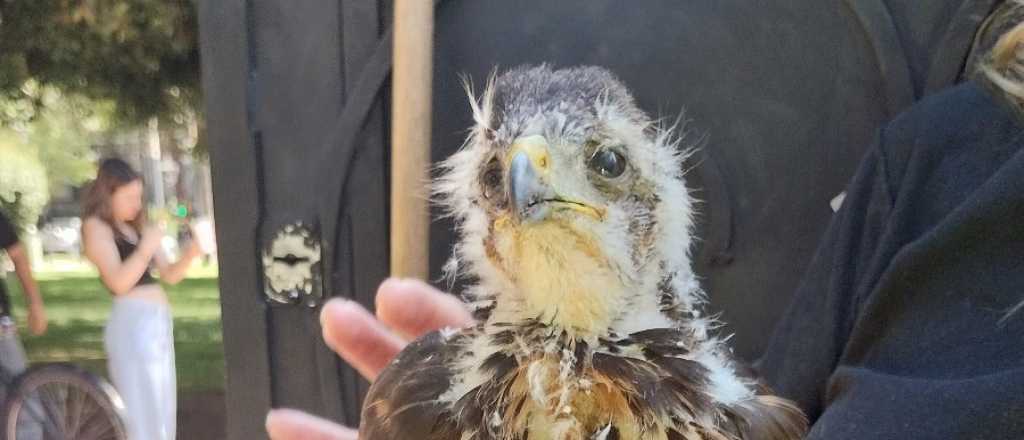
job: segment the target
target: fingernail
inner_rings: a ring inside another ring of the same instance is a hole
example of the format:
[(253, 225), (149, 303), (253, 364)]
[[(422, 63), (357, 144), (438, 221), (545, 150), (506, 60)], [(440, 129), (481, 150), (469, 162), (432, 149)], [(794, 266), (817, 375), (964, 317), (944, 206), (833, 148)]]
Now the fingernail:
[(404, 283), (406, 280), (406, 278), (396, 277), (389, 277), (382, 282), (382, 285), (388, 284), (389, 285), (396, 285)]
[(268, 429), (272, 422), (272, 419), (275, 418), (278, 413), (278, 409), (273, 409), (269, 410), (265, 419), (265, 425)]
[(344, 303), (350, 301), (346, 298), (342, 297), (336, 297), (331, 299), (326, 303), (324, 305), (321, 309), (319, 315), (319, 321), (322, 328), (325, 322), (328, 306), (332, 304)]

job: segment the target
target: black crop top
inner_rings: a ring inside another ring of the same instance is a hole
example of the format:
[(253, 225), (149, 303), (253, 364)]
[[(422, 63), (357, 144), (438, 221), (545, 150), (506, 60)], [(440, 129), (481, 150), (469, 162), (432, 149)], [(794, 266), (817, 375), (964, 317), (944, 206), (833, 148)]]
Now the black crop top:
[[(136, 249), (138, 244), (130, 242), (127, 238), (120, 234), (115, 234), (115, 244), (121, 259), (123, 261), (129, 257)], [(152, 275), (148, 266), (135, 284), (135, 286), (158, 283)]]

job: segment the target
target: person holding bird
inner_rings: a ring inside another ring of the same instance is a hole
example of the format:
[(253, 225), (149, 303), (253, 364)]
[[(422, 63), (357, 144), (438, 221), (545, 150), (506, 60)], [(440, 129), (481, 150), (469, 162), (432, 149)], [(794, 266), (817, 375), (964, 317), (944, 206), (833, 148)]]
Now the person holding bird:
[(498, 78), (472, 106), (476, 125), (465, 148), (447, 161), (440, 189), (462, 235), (455, 252), (459, 267), (477, 283), (467, 291), (468, 306), (418, 280), (387, 280), (377, 292), (377, 319), (355, 303), (334, 299), (321, 310), (326, 342), (374, 383), (366, 401), (359, 433), (293, 410), (273, 410), (267, 418), (272, 439), (437, 438), (698, 439), (803, 438), (802, 415), (783, 398), (791, 399), (810, 419), (808, 439), (922, 438), (1024, 439), (1024, 319), (1019, 286), (1024, 284), (1024, 221), (1024, 173), (1024, 5), (1013, 0), (996, 11), (979, 34), (975, 58), (962, 84), (927, 98), (886, 125), (859, 168), (791, 306), (758, 366), (763, 382), (744, 372), (713, 333), (714, 322), (700, 313), (702, 295), (687, 259), (692, 210), (669, 139), (632, 106), (627, 92), (601, 69), (553, 70), (543, 67), (514, 70)]

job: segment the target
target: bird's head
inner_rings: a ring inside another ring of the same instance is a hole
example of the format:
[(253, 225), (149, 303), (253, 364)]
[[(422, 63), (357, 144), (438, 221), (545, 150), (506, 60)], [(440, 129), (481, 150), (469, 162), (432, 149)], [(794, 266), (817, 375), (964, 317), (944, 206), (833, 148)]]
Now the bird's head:
[(683, 303), (696, 288), (689, 265), (692, 200), (682, 181), (681, 155), (671, 129), (659, 126), (638, 109), (626, 88), (608, 70), (592, 67), (553, 70), (546, 66), (518, 68), (492, 78), (480, 98), (470, 92), (475, 123), (464, 147), (443, 164), (444, 173), (436, 189), (458, 226), (461, 237), (450, 267), (481, 280), (472, 293), (493, 308), (492, 317), (504, 321), (536, 318), (580, 335), (600, 335), (615, 327), (633, 331), (638, 326), (668, 326), (663, 311), (666, 293)]

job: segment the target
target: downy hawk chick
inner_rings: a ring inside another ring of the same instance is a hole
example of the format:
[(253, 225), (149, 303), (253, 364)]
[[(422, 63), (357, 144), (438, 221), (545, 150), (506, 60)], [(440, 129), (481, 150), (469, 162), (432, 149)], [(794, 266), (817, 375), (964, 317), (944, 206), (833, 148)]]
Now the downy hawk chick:
[(481, 97), (470, 96), (475, 123), (464, 147), (445, 162), (437, 190), (457, 225), (460, 236), (450, 268), (478, 281), (466, 292), (479, 320), (473, 328), (435, 332), (409, 345), (372, 385), (362, 410), (361, 440), (538, 440), (799, 439), (807, 426), (802, 413), (787, 401), (767, 394), (753, 379), (740, 376), (722, 340), (711, 334), (716, 321), (701, 315), (703, 295), (692, 269), (689, 255), (694, 207), (682, 178), (682, 157), (671, 129), (660, 127), (639, 110), (625, 87), (605, 69), (590, 67), (555, 70), (543, 66), (518, 68), (491, 79)]

